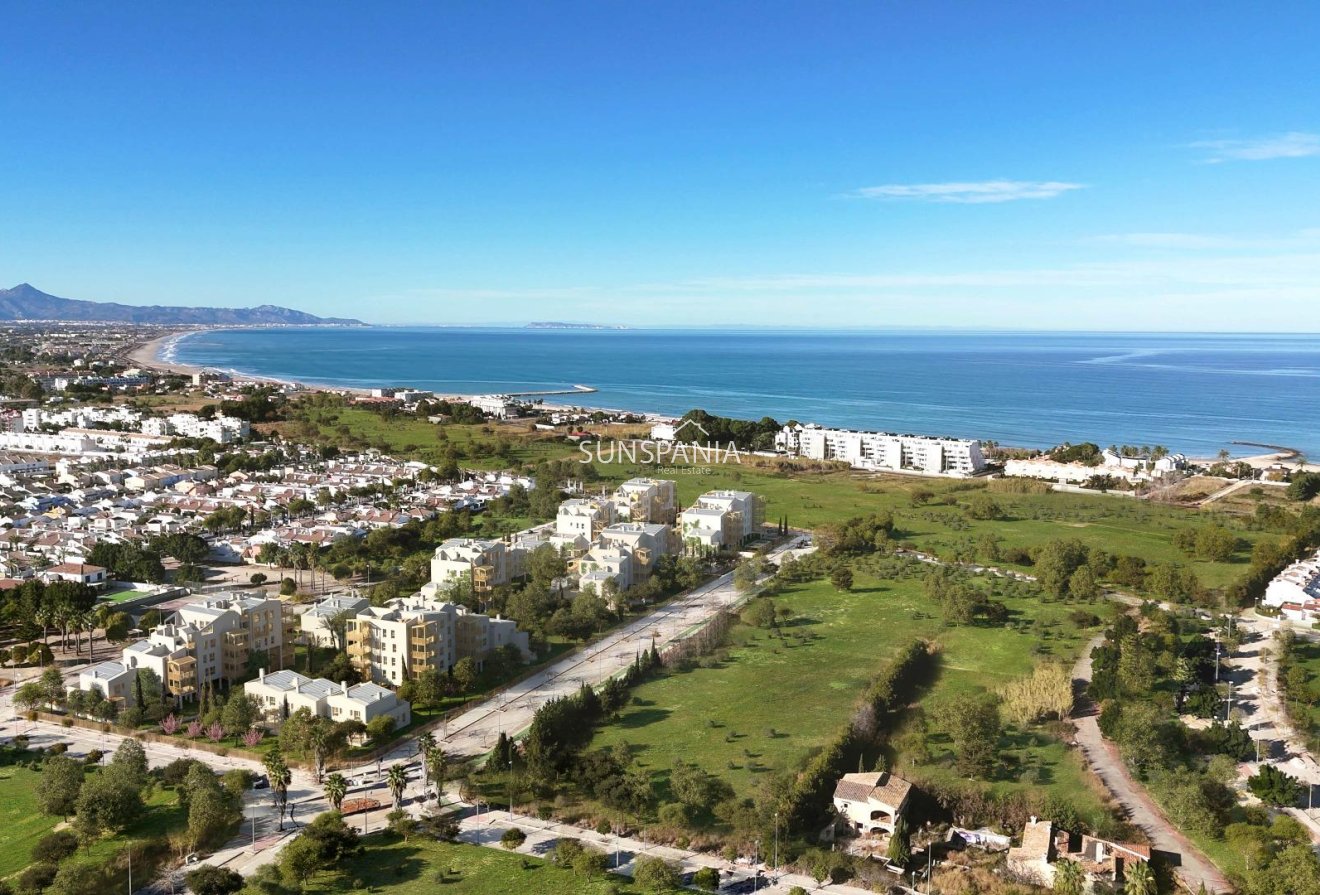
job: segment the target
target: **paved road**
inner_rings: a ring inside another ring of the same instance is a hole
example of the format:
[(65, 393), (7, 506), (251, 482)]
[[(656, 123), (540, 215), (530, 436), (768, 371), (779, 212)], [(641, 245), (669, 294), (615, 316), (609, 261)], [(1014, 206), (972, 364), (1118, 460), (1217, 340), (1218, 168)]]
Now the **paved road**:
[[(742, 601), (729, 573), (668, 603), (652, 613), (606, 635), (602, 640), (570, 655), (501, 694), (478, 703), (436, 731), (440, 747), (457, 756), (479, 755), (492, 749), (501, 731), (514, 734), (529, 726), (537, 708), (552, 697), (573, 694), (583, 683), (598, 684), (625, 668), (642, 649), (664, 648), (721, 610)], [(230, 866), (246, 876), (264, 864), (272, 862), (298, 825), (297, 819), (308, 820), (330, 807), (310, 771), (295, 770), (289, 798), (296, 818), (281, 831), (267, 791), (249, 793), (245, 801), (245, 823), (237, 836), (205, 862)], [(111, 753), (124, 737), (17, 718), (12, 704), (13, 685), (0, 692), (0, 739), (26, 733), (34, 747), (45, 747), (59, 741), (68, 742), (71, 755), (82, 755), (94, 749)], [(384, 807), (359, 817), (367, 829), (380, 829), (390, 808), (390, 796), (381, 783), (385, 769), (401, 761), (412, 765), (419, 779), (415, 738), (406, 738), (383, 757), (342, 771), (360, 784), (349, 795), (377, 797)], [(261, 763), (236, 756), (219, 756), (167, 744), (144, 743), (150, 767), (159, 767), (179, 758), (201, 758), (217, 770), (244, 769), (263, 774)], [(770, 553), (774, 560), (791, 551), (797, 555), (811, 550), (803, 536)], [(409, 799), (420, 795), (420, 779), (408, 791)], [(76, 678), (79, 667), (62, 668), (66, 676)]]
[(545, 821), (506, 811), (476, 811), (472, 806), (457, 802), (463, 811), (459, 840), (467, 843), (502, 849), (500, 838), (507, 829), (520, 828), (528, 837), (516, 852), (545, 858), (560, 838), (572, 838), (606, 853), (610, 860), (610, 867), (631, 877), (637, 858), (658, 857), (680, 866), (683, 873), (693, 873), (704, 866), (720, 870), (722, 887), (742, 882), (748, 890), (784, 895), (794, 886), (842, 895), (875, 895), (871, 891), (844, 884), (821, 885), (808, 876), (776, 871), (766, 860), (755, 866), (745, 860), (732, 865), (718, 856), (649, 843), (635, 838), (598, 833), (593, 830), (555, 822)]
[[(1289, 624), (1250, 614), (1242, 617), (1238, 627), (1242, 635), (1242, 646), (1237, 653), (1226, 660), (1225, 678), (1233, 684), (1233, 709), (1241, 712), (1243, 725), (1258, 744), (1259, 759), (1242, 763), (1239, 768), (1239, 777), (1244, 789), (1246, 779), (1257, 773), (1262, 762), (1272, 764), (1309, 786), (1309, 799), (1320, 806), (1320, 764), (1309, 751), (1304, 738), (1297, 733), (1289, 722), (1280, 698), (1277, 680), (1277, 659), (1272, 648), (1273, 634)], [(1314, 842), (1320, 843), (1320, 807), (1311, 810), (1296, 808), (1284, 809), (1308, 829)], [(1298, 636), (1315, 638), (1314, 629), (1298, 631)]]
[[(1077, 729), (1077, 741), (1088, 763), (1112, 795), (1123, 807), (1134, 824), (1144, 831), (1154, 849), (1180, 856), (1181, 864), (1175, 871), (1189, 891), (1197, 891), (1203, 882), (1208, 893), (1229, 893), (1234, 889), (1213, 863), (1204, 855), (1166, 819), (1141, 785), (1132, 778), (1113, 744), (1106, 741), (1100, 732), (1095, 704), (1087, 700), (1079, 704), (1074, 716)], [(1083, 685), (1091, 681), (1091, 651), (1104, 640), (1101, 634), (1088, 643), (1074, 668), (1073, 677), (1076, 684)]]
[[(513, 735), (529, 727), (536, 710), (550, 699), (575, 693), (584, 682), (596, 686), (626, 668), (642, 652), (654, 645), (661, 650), (720, 611), (745, 599), (733, 586), (730, 572), (656, 609), (650, 614), (612, 631), (597, 642), (570, 655), (533, 676), (480, 703), (435, 730), (438, 743), (447, 752), (460, 756), (481, 755), (493, 748), (501, 732)], [(415, 756), (416, 744), (410, 740), (401, 743), (383, 758), (390, 763)], [(799, 554), (812, 548), (805, 547), (806, 538), (796, 539), (768, 554), (775, 561), (788, 551)]]

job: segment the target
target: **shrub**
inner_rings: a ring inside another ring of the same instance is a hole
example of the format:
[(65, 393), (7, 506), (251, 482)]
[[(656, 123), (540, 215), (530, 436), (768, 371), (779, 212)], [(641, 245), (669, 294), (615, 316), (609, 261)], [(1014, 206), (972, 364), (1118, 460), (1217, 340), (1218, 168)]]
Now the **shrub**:
[(42, 837), (34, 846), (31, 853), (32, 860), (36, 863), (56, 864), (76, 853), (80, 842), (75, 834), (67, 830), (61, 830)]
[(720, 884), (720, 875), (717, 869), (710, 867), (701, 867), (693, 876), (692, 881), (697, 887), (707, 891), (718, 891)]
[(507, 849), (513, 850), (521, 846), (527, 838), (525, 833), (517, 828), (510, 828), (503, 833), (500, 840), (502, 846)]

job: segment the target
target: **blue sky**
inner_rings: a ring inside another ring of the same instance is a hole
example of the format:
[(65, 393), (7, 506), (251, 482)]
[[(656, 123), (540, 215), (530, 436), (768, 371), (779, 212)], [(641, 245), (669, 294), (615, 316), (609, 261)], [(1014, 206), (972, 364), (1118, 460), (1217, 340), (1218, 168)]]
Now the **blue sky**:
[(821, 3), (77, 4), (4, 2), (0, 81), (0, 285), (27, 281), (58, 296), (139, 303), (250, 305), (268, 302), (384, 323), (480, 323), (557, 319), (641, 325), (755, 324), (1120, 329), (1320, 329), (1320, 4), (1275, 2), (1266, 13), (1245, 4)]

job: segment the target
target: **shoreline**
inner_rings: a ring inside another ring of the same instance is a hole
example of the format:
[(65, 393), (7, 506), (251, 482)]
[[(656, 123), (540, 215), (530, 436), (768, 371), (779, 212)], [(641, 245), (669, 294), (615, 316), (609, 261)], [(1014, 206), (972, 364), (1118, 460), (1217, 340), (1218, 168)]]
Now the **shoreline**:
[(362, 396), (370, 396), (371, 388), (320, 384), (251, 373), (234, 369), (183, 363), (173, 359), (164, 359), (163, 355), (167, 354), (182, 340), (197, 333), (229, 330), (229, 327), (201, 327), (167, 333), (137, 345), (126, 355), (131, 362), (144, 369), (178, 375), (191, 376), (205, 372), (222, 373), (235, 379), (294, 388), (299, 390), (347, 393)]
[[(372, 388), (278, 378), (239, 370), (184, 363), (166, 357), (179, 342), (195, 333), (243, 329), (247, 327), (204, 326), (168, 332), (140, 344), (127, 353), (128, 360), (139, 367), (176, 375), (192, 376), (202, 372), (224, 373), (234, 379), (279, 386), (303, 391), (345, 394), (360, 397), (370, 397)], [(1286, 446), (1244, 441), (1234, 441), (1229, 444), (1251, 448), (1265, 448), (1265, 452), (1233, 457), (1229, 460), (1265, 465), (1273, 461), (1286, 461), (1305, 456), (1303, 451)], [(677, 415), (650, 410), (631, 410), (622, 408), (541, 402), (538, 406), (544, 410), (555, 412), (599, 412), (637, 415), (650, 422), (676, 419)], [(598, 392), (594, 386), (575, 384), (568, 389), (508, 393), (513, 397), (583, 395)], [(435, 399), (465, 401), (484, 393), (443, 393), (432, 391)], [(1189, 456), (1189, 461), (1211, 465), (1217, 458)], [(1320, 464), (1304, 464), (1300, 468), (1320, 468)]]

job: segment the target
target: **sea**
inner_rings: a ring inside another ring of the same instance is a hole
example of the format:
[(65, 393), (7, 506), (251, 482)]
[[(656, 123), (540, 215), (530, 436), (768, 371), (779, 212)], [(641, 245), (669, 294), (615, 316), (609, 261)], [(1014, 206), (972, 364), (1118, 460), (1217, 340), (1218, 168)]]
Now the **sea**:
[(912, 331), (660, 330), (410, 327), (207, 330), (189, 334), (170, 344), (161, 359), (284, 380), (339, 387), (407, 386), (448, 394), (539, 392), (591, 386), (595, 393), (544, 397), (545, 402), (680, 416), (692, 407), (739, 418), (790, 420), (851, 428), (983, 439), (1020, 447), (1045, 447), (1065, 441), (1162, 446), (1195, 457), (1260, 453), (1260, 445), (1293, 447), (1313, 458), (1320, 455), (1320, 337), (1313, 335)]

